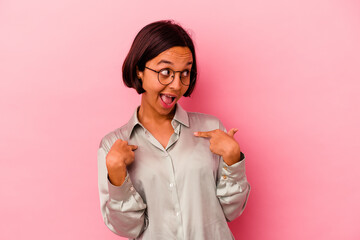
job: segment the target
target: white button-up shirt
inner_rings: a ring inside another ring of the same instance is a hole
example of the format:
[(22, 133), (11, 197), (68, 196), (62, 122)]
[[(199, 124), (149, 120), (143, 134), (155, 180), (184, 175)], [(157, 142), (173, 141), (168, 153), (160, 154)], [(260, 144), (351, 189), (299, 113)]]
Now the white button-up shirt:
[[(137, 119), (137, 109), (127, 124), (107, 134), (101, 141), (98, 151), (98, 179), (101, 209), (102, 215), (105, 223), (114, 233), (130, 239), (159, 240), (230, 240), (234, 238), (226, 223), (241, 215), (245, 207), (250, 190), (250, 186), (245, 175), (245, 158), (242, 153), (241, 161), (229, 166), (223, 160), (221, 156), (212, 153), (209, 148), (210, 143), (208, 139), (193, 136), (195, 131), (210, 131), (216, 129), (226, 130), (218, 119), (213, 116), (199, 113), (187, 112), (177, 103), (175, 115), (171, 123), (174, 128), (174, 132), (165, 148), (146, 130)], [(108, 179), (106, 164), (106, 156), (113, 144), (118, 139), (126, 140), (130, 144), (139, 146), (135, 151), (135, 160), (127, 169), (127, 175), (124, 183), (120, 186), (114, 186)]]

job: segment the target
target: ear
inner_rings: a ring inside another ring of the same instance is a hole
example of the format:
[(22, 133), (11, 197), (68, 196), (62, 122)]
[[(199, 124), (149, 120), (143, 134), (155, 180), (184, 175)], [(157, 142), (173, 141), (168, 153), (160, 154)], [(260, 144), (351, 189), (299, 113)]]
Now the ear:
[(143, 78), (143, 71), (139, 71), (138, 66), (136, 66), (136, 70), (137, 78), (142, 80)]

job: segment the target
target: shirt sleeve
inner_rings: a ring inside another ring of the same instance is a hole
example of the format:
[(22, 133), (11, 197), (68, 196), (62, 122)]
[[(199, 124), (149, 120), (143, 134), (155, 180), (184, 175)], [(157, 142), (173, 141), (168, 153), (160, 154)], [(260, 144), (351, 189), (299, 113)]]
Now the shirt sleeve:
[(134, 187), (128, 173), (123, 184), (120, 186), (116, 186), (112, 185), (108, 178), (108, 175), (106, 165), (106, 156), (107, 152), (101, 146), (98, 150), (98, 183), (100, 200), (101, 212), (105, 223), (109, 229), (119, 236), (130, 238), (135, 238), (141, 235), (143, 231), (147, 228), (148, 223), (148, 219), (146, 215), (146, 205), (141, 197)]
[[(217, 183), (216, 194), (219, 200), (223, 210), (225, 216), (228, 222), (232, 221), (242, 214), (245, 208), (250, 191), (250, 185), (247, 180), (245, 169), (245, 155), (241, 153), (240, 161), (230, 166), (224, 162), (222, 157), (220, 157), (220, 162), (218, 172), (218, 179)], [(220, 122), (220, 129), (226, 132), (226, 130)]]

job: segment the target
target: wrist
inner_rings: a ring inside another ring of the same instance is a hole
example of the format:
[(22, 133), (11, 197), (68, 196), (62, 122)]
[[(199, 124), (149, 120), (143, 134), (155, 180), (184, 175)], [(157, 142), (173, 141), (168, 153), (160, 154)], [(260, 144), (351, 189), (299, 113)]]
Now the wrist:
[(108, 171), (108, 175), (110, 183), (114, 185), (115, 186), (121, 186), (124, 182), (127, 174), (127, 170), (125, 164), (124, 166), (119, 168), (115, 171)]
[(222, 156), (225, 163), (230, 166), (231, 165), (232, 165), (240, 161), (241, 157), (241, 151), (239, 147), (230, 152), (226, 154), (225, 154)]

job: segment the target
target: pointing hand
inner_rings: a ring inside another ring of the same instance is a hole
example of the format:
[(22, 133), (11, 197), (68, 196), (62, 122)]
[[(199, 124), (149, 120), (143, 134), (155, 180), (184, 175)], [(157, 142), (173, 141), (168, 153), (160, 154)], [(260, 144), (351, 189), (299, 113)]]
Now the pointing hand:
[(218, 155), (222, 156), (227, 165), (231, 165), (239, 161), (240, 161), (240, 156), (241, 152), (240, 147), (236, 140), (234, 139), (234, 135), (238, 130), (234, 128), (233, 128), (227, 133), (219, 129), (214, 130), (205, 132), (193, 132), (196, 137), (208, 138), (210, 142), (210, 151)]

